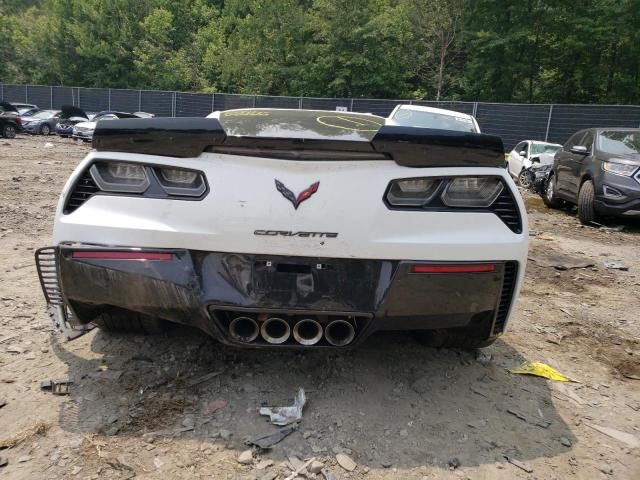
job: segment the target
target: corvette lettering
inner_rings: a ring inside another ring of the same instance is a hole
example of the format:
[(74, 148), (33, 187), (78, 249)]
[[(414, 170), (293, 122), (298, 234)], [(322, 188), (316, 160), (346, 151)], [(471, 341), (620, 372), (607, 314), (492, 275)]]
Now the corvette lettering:
[(338, 235), (338, 233), (332, 232), (316, 232), (294, 231), (266, 230), (255, 230), (253, 235), (262, 236), (282, 236), (286, 237), (319, 238), (336, 238)]

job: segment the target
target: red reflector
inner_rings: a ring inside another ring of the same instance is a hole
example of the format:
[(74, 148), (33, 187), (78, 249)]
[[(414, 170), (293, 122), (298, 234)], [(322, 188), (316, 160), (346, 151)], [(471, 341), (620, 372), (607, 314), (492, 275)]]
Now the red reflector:
[(98, 259), (121, 260), (172, 260), (172, 253), (156, 252), (130, 251), (74, 251), (72, 257), (76, 259)]
[(494, 272), (496, 268), (496, 265), (484, 264), (471, 264), (467, 265), (413, 265), (411, 268), (411, 273), (469, 273), (490, 272)]

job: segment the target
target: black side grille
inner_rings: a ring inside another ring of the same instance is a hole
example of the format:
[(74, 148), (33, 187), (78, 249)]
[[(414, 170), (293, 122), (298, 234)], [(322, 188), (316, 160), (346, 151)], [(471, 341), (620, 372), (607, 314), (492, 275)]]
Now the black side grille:
[(35, 256), (37, 269), (43, 291), (48, 305), (63, 305), (64, 303), (58, 280), (56, 257), (56, 249), (53, 247), (45, 247), (36, 251)]
[(517, 276), (517, 262), (506, 262), (504, 269), (504, 277), (500, 301), (493, 329), (493, 334), (501, 333), (504, 331), (508, 313), (512, 302)]
[(63, 212), (66, 214), (72, 213), (91, 197), (99, 191), (98, 187), (95, 183), (88, 170), (86, 170), (73, 187), (69, 195)]
[(518, 234), (522, 233), (522, 221), (519, 210), (511, 192), (505, 187), (500, 195), (492, 205), (491, 204), (490, 210), (498, 216), (513, 232)]

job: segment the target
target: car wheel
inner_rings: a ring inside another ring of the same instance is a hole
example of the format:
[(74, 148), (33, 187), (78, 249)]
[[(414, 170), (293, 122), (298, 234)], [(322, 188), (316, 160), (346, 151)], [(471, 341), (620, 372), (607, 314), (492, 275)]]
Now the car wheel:
[(542, 198), (546, 206), (550, 208), (560, 208), (562, 205), (562, 201), (557, 198), (556, 193), (556, 184), (555, 175), (551, 175), (549, 179), (547, 187), (545, 192)]
[(524, 169), (520, 172), (520, 173), (518, 177), (518, 184), (524, 188), (530, 188), (532, 184), (534, 175), (531, 171)]
[(49, 135), (51, 130), (49, 126), (50, 125), (45, 124), (41, 126), (40, 133), (43, 135)]
[(94, 319), (94, 323), (102, 330), (110, 332), (133, 333), (140, 333), (147, 334), (160, 333), (166, 330), (167, 322), (156, 318), (125, 310), (115, 309), (103, 313)]
[(588, 180), (582, 184), (579, 192), (578, 201), (578, 217), (582, 224), (591, 224), (595, 219), (596, 215), (594, 205), (594, 186), (592, 181)]
[(2, 136), (6, 138), (11, 139), (15, 138), (17, 131), (15, 127), (16, 126), (10, 125), (8, 124), (3, 127), (2, 132)]

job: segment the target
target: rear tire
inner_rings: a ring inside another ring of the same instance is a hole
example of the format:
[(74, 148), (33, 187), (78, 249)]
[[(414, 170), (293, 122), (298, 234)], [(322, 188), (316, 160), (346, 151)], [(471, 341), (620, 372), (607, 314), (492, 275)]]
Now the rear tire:
[(16, 127), (12, 125), (8, 124), (3, 127), (2, 132), (2, 137), (6, 138), (11, 139), (15, 138), (17, 131)]
[(579, 192), (578, 201), (578, 217), (582, 224), (589, 225), (595, 220), (596, 216), (594, 205), (594, 186), (592, 180), (587, 180), (582, 185)]
[(551, 175), (549, 179), (547, 187), (544, 195), (543, 196), (543, 201), (547, 207), (555, 209), (562, 207), (562, 201), (557, 198), (556, 193), (556, 184), (555, 175)]
[(151, 334), (160, 333), (166, 330), (166, 322), (156, 318), (125, 310), (115, 310), (115, 309), (100, 314), (93, 322), (102, 330), (109, 332)]

